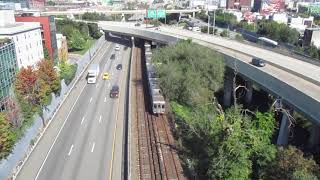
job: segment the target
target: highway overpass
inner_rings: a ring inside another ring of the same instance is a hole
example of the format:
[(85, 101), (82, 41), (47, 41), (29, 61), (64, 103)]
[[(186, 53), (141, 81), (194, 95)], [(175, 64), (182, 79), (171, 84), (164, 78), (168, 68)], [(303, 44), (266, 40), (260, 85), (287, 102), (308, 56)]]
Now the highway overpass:
[[(78, 10), (59, 11), (45, 11), (41, 12), (41, 15), (65, 15), (74, 14), (72, 15), (80, 14), (80, 15), (88, 12), (93, 13), (112, 14), (146, 14), (146, 10), (100, 10), (84, 9), (80, 9)], [(183, 9), (179, 10), (175, 9), (170, 9), (172, 10), (166, 10), (167, 15), (168, 14), (175, 13), (193, 13), (201, 11), (198, 9)]]
[[(282, 55), (271, 51), (223, 38), (170, 27), (160, 27), (161, 31), (150, 28), (140, 27), (135, 27), (133, 23), (103, 22), (99, 22), (99, 25), (104, 31), (128, 36), (132, 36), (161, 43), (169, 44), (173, 44), (182, 39), (191, 39), (196, 43), (206, 46), (224, 54), (226, 57), (226, 65), (232, 68), (236, 67), (239, 73), (262, 87), (271, 93), (276, 97), (280, 97), (288, 105), (298, 112), (303, 114), (316, 124), (320, 126), (320, 67), (303, 61)], [(253, 56), (265, 59), (268, 63), (267, 67), (259, 68), (250, 64), (251, 59)]]

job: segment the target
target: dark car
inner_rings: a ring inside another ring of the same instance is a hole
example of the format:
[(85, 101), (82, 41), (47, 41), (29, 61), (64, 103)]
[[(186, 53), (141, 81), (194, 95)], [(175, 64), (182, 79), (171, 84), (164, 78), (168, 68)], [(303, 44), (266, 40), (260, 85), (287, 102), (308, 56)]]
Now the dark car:
[(135, 26), (141, 26), (141, 24), (140, 23), (136, 23)]
[(266, 64), (267, 63), (263, 60), (259, 58), (252, 58), (252, 62), (251, 63), (256, 66), (260, 67), (264, 67)]
[(122, 64), (118, 64), (116, 67), (117, 70), (122, 70)]
[(116, 59), (115, 58), (115, 54), (112, 54), (110, 58), (112, 60)]
[(110, 98), (118, 98), (119, 96), (119, 86), (118, 85), (114, 85), (113, 87), (112, 85), (112, 88), (110, 92)]

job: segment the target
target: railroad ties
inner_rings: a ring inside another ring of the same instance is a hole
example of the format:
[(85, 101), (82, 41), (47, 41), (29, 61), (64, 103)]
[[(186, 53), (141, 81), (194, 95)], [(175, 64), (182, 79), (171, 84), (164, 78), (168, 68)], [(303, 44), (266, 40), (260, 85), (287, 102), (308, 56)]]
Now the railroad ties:
[[(146, 65), (145, 62), (145, 52), (140, 48), (133, 48), (134, 56), (135, 70), (134, 75), (136, 87), (136, 91), (135, 95), (136, 101), (136, 110), (138, 143), (138, 155), (139, 179), (144, 180), (156, 180), (160, 179), (171, 180), (182, 180), (186, 179), (183, 172), (176, 150), (173, 137), (170, 128), (168, 124), (168, 120), (165, 114), (161, 115), (153, 115), (151, 106), (148, 88), (148, 79), (145, 72)], [(151, 48), (147, 46), (145, 49), (149, 52)]]

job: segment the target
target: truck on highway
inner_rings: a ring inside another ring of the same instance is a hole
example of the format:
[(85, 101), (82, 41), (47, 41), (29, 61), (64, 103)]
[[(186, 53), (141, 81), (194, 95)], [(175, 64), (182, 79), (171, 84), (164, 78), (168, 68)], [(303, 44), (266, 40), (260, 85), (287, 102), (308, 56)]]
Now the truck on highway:
[(90, 84), (96, 83), (97, 79), (99, 75), (100, 70), (99, 68), (99, 64), (91, 64), (88, 69), (87, 79), (87, 83)]

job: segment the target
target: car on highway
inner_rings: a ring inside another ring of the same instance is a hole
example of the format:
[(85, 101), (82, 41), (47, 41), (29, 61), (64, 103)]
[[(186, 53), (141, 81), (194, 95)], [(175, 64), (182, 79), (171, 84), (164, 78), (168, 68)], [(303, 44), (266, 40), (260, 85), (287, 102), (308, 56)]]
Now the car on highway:
[(116, 67), (117, 70), (122, 70), (122, 64), (118, 64)]
[(257, 58), (253, 57), (255, 58), (252, 58), (252, 62), (251, 63), (255, 66), (259, 67), (263, 67), (267, 64), (266, 63), (263, 59)]
[(136, 23), (135, 26), (141, 26), (141, 24), (140, 23)]
[(119, 96), (119, 86), (117, 85), (113, 85), (110, 91), (110, 98), (118, 98)]
[(112, 54), (110, 58), (110, 60), (114, 60), (115, 58), (115, 54)]
[(117, 44), (115, 48), (116, 51), (120, 51), (120, 45)]
[(108, 80), (110, 77), (109, 73), (107, 72), (106, 71), (103, 75), (103, 80)]

